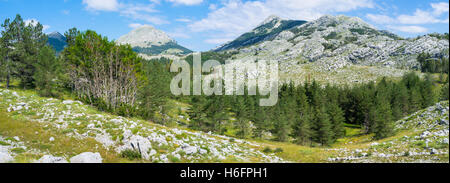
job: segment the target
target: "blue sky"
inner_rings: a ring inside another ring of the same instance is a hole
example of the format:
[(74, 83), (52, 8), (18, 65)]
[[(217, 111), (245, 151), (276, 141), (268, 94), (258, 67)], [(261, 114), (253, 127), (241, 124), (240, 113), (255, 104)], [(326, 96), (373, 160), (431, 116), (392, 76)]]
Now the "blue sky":
[(117, 39), (140, 25), (149, 24), (167, 33), (182, 45), (195, 51), (206, 51), (235, 38), (241, 34), (252, 29), (270, 15), (276, 15), (286, 19), (295, 19), (311, 21), (325, 14), (356, 16), (379, 29), (388, 30), (404, 37), (411, 37), (428, 33), (437, 32), (441, 33), (449, 32), (449, 7), (448, 0), (352, 0), (217, 0), (84, 0), (0, 0), (0, 22), (7, 18), (13, 18), (17, 14), (21, 14), (25, 20), (37, 20), (46, 27), (45, 32), (49, 33), (55, 31), (62, 33), (72, 27), (76, 27), (81, 30), (91, 29), (111, 39)]

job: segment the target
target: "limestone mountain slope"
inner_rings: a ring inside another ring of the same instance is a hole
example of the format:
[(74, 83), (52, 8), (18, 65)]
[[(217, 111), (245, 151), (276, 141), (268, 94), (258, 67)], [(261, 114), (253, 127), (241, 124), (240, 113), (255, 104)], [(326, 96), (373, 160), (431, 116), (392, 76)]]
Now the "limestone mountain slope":
[(310, 80), (314, 80), (326, 84), (355, 84), (378, 80), (383, 77), (400, 78), (405, 72), (409, 72), (414, 69), (419, 69), (420, 65), (417, 60), (418, 53), (429, 53), (436, 58), (449, 57), (449, 44), (448, 35), (441, 35), (437, 36), (433, 34), (405, 39), (387, 31), (378, 30), (357, 17), (339, 16), (332, 16), (326, 15), (316, 20), (299, 25), (282, 31), (266, 38), (262, 41), (254, 44), (238, 46), (234, 49), (218, 52), (232, 54), (228, 60), (243, 61), (276, 60), (279, 64), (279, 74), (281, 83), (292, 81), (297, 84)]
[(307, 21), (295, 20), (284, 20), (274, 15), (272, 15), (250, 32), (245, 33), (233, 41), (220, 46), (214, 50), (217, 51), (222, 51), (241, 48), (246, 46), (253, 45), (271, 38), (276, 35), (282, 31), (290, 29), (290, 28), (304, 24)]
[(144, 25), (133, 30), (129, 33), (120, 37), (116, 42), (119, 44), (130, 44), (133, 48), (133, 50), (139, 53), (155, 55), (164, 53), (169, 54), (184, 54), (192, 52), (192, 51), (182, 46), (178, 45), (176, 41), (168, 36), (166, 33), (153, 27), (148, 25)]
[(58, 32), (53, 32), (49, 34), (48, 35), (48, 44), (54, 48), (56, 52), (61, 52), (67, 44), (65, 36)]
[(356, 17), (338, 16), (329, 16), (327, 15), (313, 21), (283, 31), (265, 41), (239, 49), (239, 53), (237, 57), (247, 57), (259, 59), (275, 59), (281, 62), (320, 62), (324, 65), (324, 69), (331, 70), (351, 64), (370, 66), (387, 66), (397, 68), (413, 68), (418, 66), (416, 59), (417, 55), (422, 52), (429, 53), (436, 57), (448, 57), (449, 47), (449, 40), (435, 37), (427, 35), (409, 39), (404, 39), (386, 31), (380, 31)]

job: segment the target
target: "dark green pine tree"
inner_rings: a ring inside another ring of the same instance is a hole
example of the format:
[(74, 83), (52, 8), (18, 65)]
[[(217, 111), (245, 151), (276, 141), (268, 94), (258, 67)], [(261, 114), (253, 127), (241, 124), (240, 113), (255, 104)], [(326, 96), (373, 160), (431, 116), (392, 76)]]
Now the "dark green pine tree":
[(203, 109), (204, 111), (204, 107), (206, 104), (206, 100), (204, 96), (193, 96), (191, 100), (191, 105), (193, 106), (189, 108), (188, 112), (187, 112), (190, 118), (190, 120), (189, 125), (188, 123), (189, 128), (196, 130), (200, 130), (204, 129), (204, 126), (206, 118)]
[(421, 109), (423, 105), (422, 103), (423, 101), (420, 89), (420, 87), (418, 86), (411, 88), (409, 98), (410, 107), (409, 108), (409, 112), (407, 113), (412, 113), (417, 111)]
[(252, 131), (249, 121), (248, 117), (249, 113), (247, 104), (245, 102), (245, 97), (247, 96), (236, 96), (235, 108), (233, 110), (234, 114), (235, 112), (236, 121), (237, 133), (236, 135), (241, 138), (247, 138), (252, 135)]
[(328, 145), (332, 144), (334, 135), (332, 128), (332, 125), (329, 119), (329, 115), (327, 113), (325, 106), (321, 106), (321, 107), (316, 108), (315, 121), (314, 120), (316, 132), (315, 135), (316, 142), (318, 142), (324, 146), (328, 146)]
[(143, 85), (138, 91), (138, 97), (140, 101), (140, 112), (142, 117), (149, 120), (153, 120), (157, 121), (159, 119), (155, 119), (155, 114), (160, 113), (167, 100), (168, 95), (167, 93), (170, 89), (170, 85), (169, 85), (171, 77), (169, 73), (166, 69), (164, 63), (157, 61), (150, 61), (143, 63), (144, 72), (146, 79)]
[(333, 139), (334, 140), (336, 140), (345, 136), (344, 121), (345, 121), (344, 114), (342, 110), (339, 106), (337, 102), (332, 102), (328, 104), (327, 110), (329, 117), (330, 115), (330, 119), (332, 126), (332, 130), (334, 134)]
[(392, 118), (392, 113), (390, 103), (387, 99), (386, 94), (382, 92), (379, 92), (376, 97), (376, 115), (374, 121), (373, 131), (375, 134), (374, 138), (375, 137), (376, 139), (380, 139), (388, 137), (394, 134), (394, 126)]
[(311, 143), (311, 139), (313, 135), (313, 132), (311, 128), (312, 112), (310, 109), (307, 96), (306, 97), (305, 91), (303, 87), (299, 87), (297, 90), (297, 95), (296, 99), (298, 108), (297, 113), (298, 114), (292, 128), (293, 130), (292, 136), (296, 139), (296, 143), (299, 144), (305, 145), (309, 143)]
[(3, 30), (1, 31), (0, 44), (0, 54), (1, 58), (0, 63), (0, 77), (1, 77), (5, 78), (6, 82), (6, 88), (10, 88), (10, 83), (13, 76), (17, 69), (16, 64), (12, 58), (13, 46), (13, 35), (11, 23), (10, 19), (5, 19), (4, 23), (1, 26)]
[(339, 92), (338, 88), (334, 87), (332, 87), (328, 85), (325, 89), (325, 90), (327, 94), (328, 103), (326, 106), (328, 115), (329, 115), (332, 126), (332, 130), (334, 134), (333, 139), (333, 140), (337, 140), (337, 139), (345, 136), (345, 132), (344, 125), (345, 119), (343, 110), (340, 107), (338, 101)]
[(270, 131), (270, 120), (267, 118), (269, 117), (266, 113), (265, 107), (258, 107), (255, 114), (254, 118), (254, 122), (256, 127), (254, 131), (254, 137), (259, 139), (263, 137), (264, 132), (269, 131)]
[(45, 46), (45, 47), (41, 49), (38, 58), (38, 62), (33, 66), (36, 68), (36, 72), (34, 73), (33, 78), (35, 83), (36, 89), (41, 96), (48, 97), (59, 97), (63, 89), (64, 75), (63, 65), (60, 59), (55, 58), (55, 51), (51, 48), (49, 46)]
[(276, 114), (276, 120), (274, 124), (274, 131), (276, 136), (276, 140), (281, 142), (285, 142), (288, 141), (290, 132), (290, 129), (288, 117), (287, 118), (286, 113), (279, 109), (281, 108), (277, 108)]
[(38, 22), (37, 24), (29, 23), (28, 26), (18, 14), (15, 19), (11, 24), (13, 27), (14, 49), (13, 53), (15, 58), (17, 62), (17, 76), (21, 81), (20, 85), (24, 88), (34, 88), (34, 81), (33, 76), (36, 69), (34, 66), (37, 62), (40, 49), (47, 45), (47, 36), (42, 32), (43, 26)]
[(435, 104), (437, 101), (437, 97), (434, 93), (434, 82), (432, 76), (429, 74), (428, 73), (425, 77), (425, 79), (422, 83), (421, 81), (421, 89), (420, 89), (422, 97), (422, 104), (421, 108), (425, 108)]
[(216, 132), (220, 134), (224, 134), (225, 130), (224, 126), (224, 122), (229, 119), (228, 111), (225, 108), (225, 106), (223, 100), (223, 96), (213, 96), (215, 95), (211, 96), (209, 102), (206, 106), (204, 112), (205, 110), (206, 118), (206, 122), (207, 122), (204, 130), (207, 131), (211, 131)]
[(407, 114), (408, 114), (409, 108), (409, 100), (408, 91), (404, 83), (400, 81), (400, 83), (394, 85), (392, 92), (392, 103), (391, 101), (392, 106), (392, 110), (393, 118), (395, 121), (400, 119)]

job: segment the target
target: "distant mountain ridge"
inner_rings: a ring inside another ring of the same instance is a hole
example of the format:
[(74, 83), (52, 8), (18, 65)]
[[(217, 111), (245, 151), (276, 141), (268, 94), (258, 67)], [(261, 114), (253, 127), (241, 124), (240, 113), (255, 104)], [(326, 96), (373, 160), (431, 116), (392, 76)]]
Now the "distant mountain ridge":
[(274, 15), (270, 16), (254, 29), (252, 31), (245, 33), (234, 40), (221, 46), (213, 51), (223, 51), (232, 49), (236, 49), (259, 43), (272, 37), (283, 31), (306, 23), (306, 21), (298, 20), (284, 20), (277, 16)]
[(66, 39), (66, 37), (58, 32), (53, 32), (49, 34), (48, 35), (48, 44), (54, 48), (57, 53), (58, 53), (64, 50), (64, 48), (67, 44)]
[[(241, 40), (254, 40), (256, 37), (249, 39), (242, 39), (247, 33), (235, 40), (215, 50), (218, 51), (225, 51), (229, 49), (236, 49), (237, 53), (234, 58), (245, 58), (249, 60), (268, 59), (273, 59), (283, 62), (301, 63), (314, 62), (318, 62), (321, 67), (326, 70), (333, 70), (350, 65), (381, 66), (385, 66), (402, 69), (419, 67), (418, 62), (416, 60), (417, 55), (423, 52), (440, 58), (449, 56), (449, 40), (444, 38), (445, 36), (428, 35), (411, 38), (406, 39), (384, 30), (379, 30), (357, 17), (350, 17), (341, 15), (337, 16), (325, 15), (315, 20), (280, 31), (272, 31), (271, 36), (266, 36), (262, 41), (244, 42)], [(262, 25), (253, 30), (250, 34), (262, 29), (261, 27), (274, 27), (280, 20), (270, 16)]]
[(178, 44), (175, 40), (171, 38), (164, 32), (153, 27), (148, 25), (144, 25), (133, 30), (127, 34), (120, 37), (116, 42), (119, 44), (130, 44), (134, 51), (140, 53), (153, 55), (162, 54), (184, 54), (191, 53), (192, 51)]

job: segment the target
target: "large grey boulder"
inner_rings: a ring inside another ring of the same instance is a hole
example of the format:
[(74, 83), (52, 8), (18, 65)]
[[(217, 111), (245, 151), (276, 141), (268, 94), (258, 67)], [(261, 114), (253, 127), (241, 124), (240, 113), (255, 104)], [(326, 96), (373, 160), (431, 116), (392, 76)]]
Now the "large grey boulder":
[(97, 152), (95, 153), (89, 152), (85, 152), (71, 158), (70, 161), (72, 163), (102, 163), (102, 159), (101, 155)]
[(40, 158), (40, 159), (35, 162), (38, 163), (68, 163), (68, 162), (65, 158), (61, 157), (55, 157), (51, 155), (44, 155), (44, 156)]
[(10, 154), (2, 152), (0, 152), (0, 163), (8, 163), (13, 161), (14, 159)]

